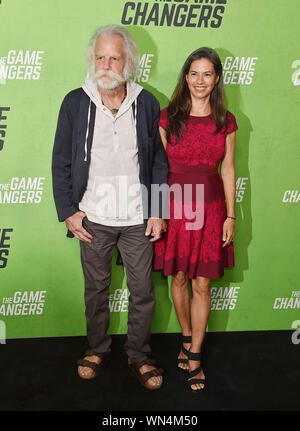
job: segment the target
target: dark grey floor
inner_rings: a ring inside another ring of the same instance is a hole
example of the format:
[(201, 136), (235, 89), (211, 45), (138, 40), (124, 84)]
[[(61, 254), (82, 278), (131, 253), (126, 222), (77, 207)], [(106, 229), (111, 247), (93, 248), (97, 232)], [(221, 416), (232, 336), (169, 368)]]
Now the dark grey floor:
[(48, 338), (40, 339), (7, 340), (7, 345), (0, 345), (1, 370), (0, 413), (6, 411), (14, 412), (31, 411), (37, 412), (46, 411), (74, 412), (72, 419), (76, 418), (75, 411), (98, 412), (127, 412), (171, 412), (238, 411), (299, 411), (300, 403), (300, 345), (292, 344), (290, 331), (208, 333), (206, 337), (203, 361), (207, 379), (206, 390), (199, 394), (190, 393), (185, 384), (185, 375), (176, 368), (176, 358), (179, 350), (180, 338), (179, 334), (152, 334), (152, 346), (154, 355), (166, 371), (164, 387), (157, 391), (149, 391), (142, 387), (128, 368), (123, 346), (125, 339), (123, 335), (113, 336), (113, 354), (111, 362), (105, 372), (92, 381), (83, 381), (77, 375), (75, 363), (87, 347), (85, 337)]

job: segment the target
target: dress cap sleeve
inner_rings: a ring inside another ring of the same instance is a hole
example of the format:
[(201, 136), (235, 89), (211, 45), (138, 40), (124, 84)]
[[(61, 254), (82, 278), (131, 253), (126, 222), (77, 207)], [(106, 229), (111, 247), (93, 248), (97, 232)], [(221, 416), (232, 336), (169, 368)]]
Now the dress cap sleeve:
[(229, 134), (237, 130), (238, 128), (236, 121), (236, 119), (234, 115), (229, 111), (227, 111), (228, 126), (227, 127), (226, 134)]
[(159, 126), (166, 130), (167, 129), (168, 121), (167, 109), (165, 107), (162, 111), (161, 109), (160, 115)]

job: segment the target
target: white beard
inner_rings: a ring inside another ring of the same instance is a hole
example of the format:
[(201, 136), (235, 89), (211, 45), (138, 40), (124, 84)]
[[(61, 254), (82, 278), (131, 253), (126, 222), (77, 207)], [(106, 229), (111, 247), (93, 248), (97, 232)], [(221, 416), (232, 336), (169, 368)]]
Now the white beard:
[(100, 88), (106, 90), (113, 90), (124, 84), (125, 80), (123, 76), (115, 73), (111, 71), (100, 70), (100, 71), (95, 72), (92, 77)]

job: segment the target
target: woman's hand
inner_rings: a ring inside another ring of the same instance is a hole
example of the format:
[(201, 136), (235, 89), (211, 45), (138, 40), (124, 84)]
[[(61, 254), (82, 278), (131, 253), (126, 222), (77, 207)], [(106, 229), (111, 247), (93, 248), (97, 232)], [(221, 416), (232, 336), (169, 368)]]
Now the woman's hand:
[(223, 243), (222, 247), (224, 247), (228, 245), (232, 242), (234, 236), (234, 232), (235, 220), (231, 218), (226, 218), (226, 219), (223, 225), (223, 235), (222, 237)]

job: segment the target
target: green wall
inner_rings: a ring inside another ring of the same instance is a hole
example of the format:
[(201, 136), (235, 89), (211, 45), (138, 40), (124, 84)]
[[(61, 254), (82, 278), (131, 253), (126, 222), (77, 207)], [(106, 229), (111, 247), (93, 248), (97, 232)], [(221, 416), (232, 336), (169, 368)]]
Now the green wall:
[[(83, 84), (86, 74), (85, 49), (91, 35), (100, 24), (124, 24), (137, 41), (141, 56), (140, 72), (137, 81), (158, 98), (162, 108), (166, 106), (175, 86), (181, 66), (190, 52), (201, 46), (209, 46), (217, 50), (224, 64), (226, 101), (228, 109), (235, 114), (238, 124), (236, 151), (237, 201), (236, 205), (235, 268), (226, 270), (223, 279), (212, 280), (212, 309), (208, 326), (208, 331), (229, 331), (290, 329), (293, 321), (299, 318), (300, 297), (299, 270), (299, 218), (300, 196), (299, 167), (300, 157), (299, 134), (300, 61), (299, 42), (299, 19), (300, 5), (298, 0), (242, 0), (174, 1), (74, 0), (1, 0), (0, 5), (0, 294), (0, 318), (6, 325), (6, 338), (81, 335), (85, 334), (83, 279), (79, 256), (79, 245), (76, 239), (66, 239), (65, 223), (58, 223), (52, 195), (51, 174), (51, 154), (59, 107), (65, 94)], [(156, 271), (153, 275), (157, 302), (152, 332), (179, 332), (170, 294), (170, 281)], [(123, 267), (114, 264), (111, 289), (111, 333), (125, 333), (126, 329), (128, 295)]]

